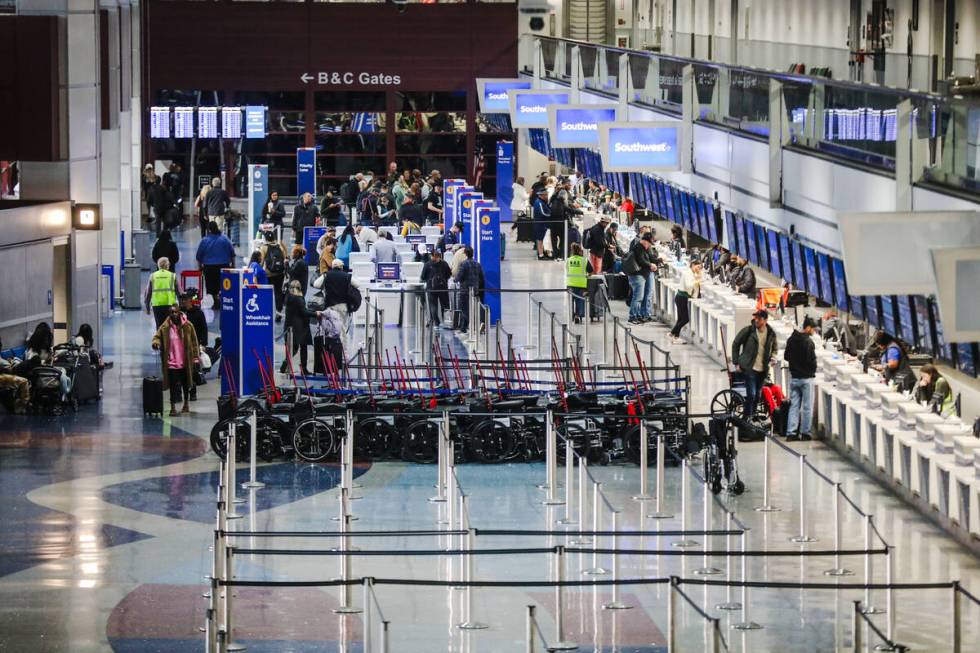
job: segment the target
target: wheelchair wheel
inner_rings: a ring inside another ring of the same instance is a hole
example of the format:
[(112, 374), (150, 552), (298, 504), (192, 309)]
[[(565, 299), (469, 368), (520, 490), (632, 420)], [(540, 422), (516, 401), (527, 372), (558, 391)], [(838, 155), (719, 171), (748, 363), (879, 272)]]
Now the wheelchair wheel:
[(400, 450), (400, 437), (394, 426), (379, 418), (369, 418), (355, 424), (355, 454), (372, 460), (376, 460), (391, 457), (393, 453)]
[(499, 463), (514, 456), (515, 442), (511, 428), (501, 422), (489, 418), (478, 423), (470, 434), (470, 449), (474, 457), (482, 463)]
[(428, 420), (420, 420), (411, 424), (407, 429), (403, 443), (402, 456), (405, 461), (419, 463), (432, 463), (438, 460), (438, 442), (440, 427), (438, 423)]
[(311, 418), (300, 423), (293, 432), (293, 445), (296, 455), (303, 460), (310, 462), (318, 462), (322, 461), (335, 452), (338, 446), (337, 436), (333, 428), (324, 422), (315, 418)]
[(741, 416), (743, 411), (744, 397), (740, 394), (731, 389), (726, 389), (717, 393), (710, 402), (710, 411), (713, 416), (719, 416), (732, 415)]
[(283, 445), (285, 424), (277, 419), (263, 416), (258, 418), (257, 425), (258, 429), (257, 438), (257, 456), (266, 462), (271, 462), (283, 453)]
[(241, 461), (248, 461), (250, 428), (247, 420), (242, 417), (235, 420), (228, 419), (217, 423), (212, 429), (210, 436), (211, 449), (223, 461), (227, 454), (227, 442), (229, 435), (230, 426), (234, 420), (236, 427), (236, 460)]

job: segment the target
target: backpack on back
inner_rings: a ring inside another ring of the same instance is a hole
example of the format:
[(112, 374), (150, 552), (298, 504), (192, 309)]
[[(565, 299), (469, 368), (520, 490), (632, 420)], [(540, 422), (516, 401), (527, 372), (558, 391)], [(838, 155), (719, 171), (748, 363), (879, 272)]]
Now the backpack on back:
[(277, 245), (270, 245), (267, 249), (265, 261), (267, 274), (274, 276), (278, 276), (285, 273), (285, 258), (280, 247)]

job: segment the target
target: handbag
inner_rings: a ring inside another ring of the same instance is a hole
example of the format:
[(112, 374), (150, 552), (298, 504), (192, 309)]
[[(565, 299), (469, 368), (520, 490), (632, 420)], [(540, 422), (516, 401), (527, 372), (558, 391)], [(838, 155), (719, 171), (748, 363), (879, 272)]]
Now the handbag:
[(347, 304), (348, 313), (351, 314), (355, 313), (360, 307), (362, 303), (362, 296), (360, 290), (351, 284), (348, 287), (347, 295), (348, 295), (346, 304)]

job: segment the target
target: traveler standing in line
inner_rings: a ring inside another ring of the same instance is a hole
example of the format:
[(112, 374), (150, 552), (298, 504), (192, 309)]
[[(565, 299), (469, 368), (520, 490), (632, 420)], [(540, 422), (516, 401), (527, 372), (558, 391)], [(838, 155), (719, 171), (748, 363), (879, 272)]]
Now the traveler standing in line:
[(530, 199), (529, 193), (525, 187), (525, 181), (523, 177), (518, 177), (516, 181), (512, 183), (512, 191), (511, 210), (514, 218), (527, 215), (528, 206)]
[(316, 226), (319, 218), (319, 211), (313, 202), (313, 198), (311, 194), (307, 192), (302, 195), (301, 202), (294, 207), (292, 222), (292, 228), (294, 235), (294, 243), (304, 245), (304, 228), (309, 227)]
[(249, 260), (245, 267), (245, 272), (252, 275), (255, 285), (269, 285), (269, 279), (262, 265), (262, 254), (260, 250), (254, 250), (251, 254)]
[(812, 336), (817, 325), (811, 317), (805, 317), (800, 330), (794, 330), (787, 340), (783, 358), (789, 364), (790, 380), (789, 394), (790, 404), (787, 420), (786, 433), (786, 440), (811, 440), (814, 385), (817, 363)]
[(606, 215), (602, 215), (600, 220), (590, 227), (583, 236), (584, 240), (589, 252), (589, 262), (593, 270), (593, 274), (602, 274), (603, 268), (603, 259), (607, 249), (606, 230), (610, 222), (610, 218)]
[[(209, 337), (206, 318), (203, 312), (194, 300), (196, 296), (191, 293), (185, 293), (180, 295), (180, 306), (181, 310), (194, 329), (195, 335), (197, 339), (198, 345), (202, 350), (208, 346), (209, 341)], [(196, 383), (192, 383), (188, 394), (190, 401), (197, 401)], [(195, 373), (201, 365), (195, 363)]]
[(653, 236), (651, 232), (645, 232), (623, 261), (622, 270), (627, 276), (632, 295), (630, 306), (628, 322), (632, 324), (641, 324), (653, 320), (650, 311), (650, 299), (653, 283), (649, 276), (657, 267), (656, 255), (651, 250), (653, 246)]
[(345, 268), (350, 268), (350, 257), (351, 253), (360, 251), (358, 243), (355, 234), (353, 226), (348, 224), (338, 238), (338, 240), (335, 257), (343, 262)]
[[(319, 317), (320, 313), (308, 309), (305, 298), (302, 293), (302, 287), (298, 281), (290, 281), (289, 292), (285, 301), (285, 328), (287, 345), (291, 343), (290, 355), (295, 356), (298, 351), (300, 355), (300, 371), (305, 376), (310, 375), (307, 364), (308, 356), (308, 347), (312, 340), (312, 336), (310, 328), (310, 320)], [(288, 367), (285, 359), (280, 368), (280, 372), (285, 373)]]
[[(301, 245), (294, 245), (292, 249), (290, 261), (287, 270), (287, 282), (298, 281), (301, 285), (301, 289), (304, 296), (306, 295), (309, 281), (309, 267), (305, 259), (307, 252)], [(284, 287), (284, 296), (288, 291), (288, 285)], [(281, 321), (282, 317), (277, 315), (276, 321)]]
[(348, 307), (356, 291), (359, 293), (359, 285), (352, 275), (346, 271), (342, 260), (337, 257), (333, 262), (330, 270), (325, 273), (320, 282), (324, 300), (324, 307), (334, 309), (340, 316), (344, 324), (344, 333), (346, 334), (350, 311)]
[(670, 332), (672, 340), (675, 344), (681, 341), (680, 336), (681, 330), (690, 322), (690, 300), (699, 298), (702, 279), (702, 264), (700, 260), (693, 260), (688, 267), (681, 272), (680, 286), (675, 297), (675, 303), (677, 314), (677, 318), (673, 327)]
[(264, 232), (264, 244), (260, 247), (262, 266), (268, 278), (269, 284), (273, 287), (276, 311), (276, 322), (282, 321), (282, 313), (284, 306), (284, 281), (287, 270), (287, 251), (284, 245), (277, 240), (275, 231)]
[(226, 216), (230, 206), (230, 198), (228, 194), (222, 187), (222, 183), (220, 177), (213, 177), (211, 183), (211, 189), (208, 193), (206, 199), (206, 208), (209, 221), (216, 223), (220, 232), (224, 231)]
[(430, 260), (423, 265), (420, 280), (425, 284), (427, 291), (427, 297), (431, 326), (438, 326), (442, 323), (444, 311), (449, 309), (448, 283), (452, 276), (452, 272), (448, 263), (444, 260), (440, 251), (436, 250), (431, 253)]
[(207, 196), (211, 190), (210, 184), (205, 184), (201, 189), (195, 201), (194, 205), (197, 211), (201, 235), (203, 239), (207, 234), (207, 229), (209, 221), (207, 213)]
[(470, 293), (471, 289), (475, 293), (478, 300), (482, 302), (485, 282), (484, 272), (480, 263), (473, 259), (474, 253), (471, 247), (465, 246), (463, 250), (465, 257), (454, 276), (458, 287), (459, 298), (457, 303), (461, 312), (461, 323), (458, 330), (465, 331), (469, 328)]
[(605, 235), (606, 248), (602, 258), (602, 269), (611, 272), (616, 272), (616, 262), (620, 260), (626, 254), (619, 245), (618, 234), (618, 223), (613, 222), (606, 228)]
[(734, 339), (731, 346), (731, 359), (735, 365), (737, 371), (743, 375), (745, 382), (745, 395), (742, 415), (749, 419), (755, 416), (756, 408), (763, 385), (768, 373), (768, 369), (777, 348), (777, 340), (775, 332), (768, 324), (768, 311), (760, 310), (753, 314), (752, 322), (741, 330)]
[(216, 222), (210, 222), (208, 228), (208, 234), (199, 244), (196, 254), (196, 259), (202, 269), (206, 293), (212, 297), (214, 311), (220, 311), (219, 298), (221, 269), (234, 266), (235, 254), (234, 247), (231, 242), (220, 230)]
[(377, 232), (371, 227), (367, 225), (359, 224), (355, 229), (355, 233), (359, 246), (359, 251), (364, 252), (368, 252), (371, 246), (376, 243), (379, 237)]
[(537, 251), (538, 260), (545, 260), (544, 242), (552, 217), (551, 210), (547, 199), (548, 193), (547, 187), (543, 185), (536, 191), (536, 198), (533, 205), (534, 235)]
[(181, 413), (189, 413), (190, 390), (194, 387), (193, 380), (194, 365), (200, 362), (199, 347), (194, 328), (175, 301), (169, 311), (169, 315), (157, 330), (152, 340), (152, 348), (160, 352), (161, 362), (161, 375), (164, 385), (170, 388), (170, 416), (179, 415), (176, 406), (178, 402), (183, 401)]
[(584, 251), (579, 243), (572, 243), (571, 248), (571, 254), (566, 262), (566, 284), (573, 296), (573, 313), (574, 323), (579, 324), (585, 315), (585, 298), (588, 285), (588, 264), (584, 256)]
[(150, 275), (144, 299), (146, 314), (153, 314), (156, 328), (159, 329), (170, 313), (171, 307), (177, 304), (177, 286), (176, 275), (170, 271), (170, 263), (166, 257), (160, 257), (157, 261), (158, 269)]
[(262, 209), (262, 223), (272, 223), (276, 228), (282, 228), (285, 215), (285, 207), (279, 198), (279, 191), (272, 191), (269, 195), (267, 200)]
[(425, 220), (427, 225), (442, 225), (444, 212), (443, 206), (442, 189), (441, 184), (434, 184), (424, 201), (426, 210)]
[(162, 258), (166, 258), (169, 263), (169, 269), (175, 272), (180, 258), (179, 250), (176, 244), (173, 240), (169, 229), (162, 229), (155, 243), (151, 253), (152, 259), (158, 261)]
[(394, 243), (390, 232), (385, 232), (384, 237), (380, 237), (374, 245), (371, 251), (371, 257), (373, 262), (378, 263), (393, 262), (391, 263), (399, 262), (399, 255), (398, 250)]

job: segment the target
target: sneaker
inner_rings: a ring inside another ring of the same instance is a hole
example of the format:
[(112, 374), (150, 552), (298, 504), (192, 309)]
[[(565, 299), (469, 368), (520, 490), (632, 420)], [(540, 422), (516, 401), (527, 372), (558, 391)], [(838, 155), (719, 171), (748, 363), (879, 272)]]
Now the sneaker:
[(805, 433), (800, 435), (800, 440), (805, 441), (811, 441), (812, 439), (811, 435), (809, 433)]
[(176, 405), (172, 405), (169, 414), (171, 416), (176, 416), (179, 414)]
[(794, 441), (798, 441), (802, 438), (799, 435), (795, 434), (788, 434), (785, 438), (786, 442)]
[(638, 318), (631, 317), (628, 319), (628, 323), (633, 324), (643, 324), (642, 319)]
[(646, 323), (653, 322), (655, 319), (651, 316), (644, 316), (640, 318), (641, 323)]
[(189, 405), (186, 401), (182, 406), (181, 413), (184, 414), (188, 414), (190, 413), (190, 409)]

